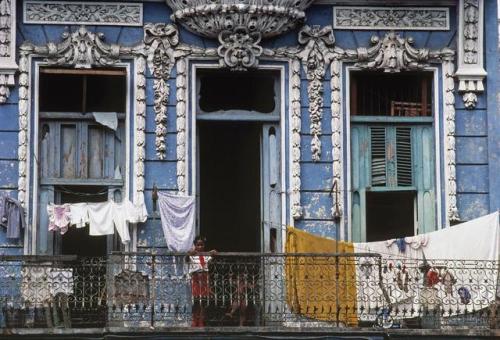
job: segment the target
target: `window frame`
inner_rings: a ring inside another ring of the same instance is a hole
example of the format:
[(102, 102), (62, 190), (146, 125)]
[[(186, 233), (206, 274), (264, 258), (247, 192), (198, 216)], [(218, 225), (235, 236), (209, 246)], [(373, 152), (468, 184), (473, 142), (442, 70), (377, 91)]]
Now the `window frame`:
[[(29, 64), (34, 72), (29, 72), (34, 87), (30, 86), (30, 96), (33, 96), (32, 108), (28, 110), (30, 114), (30, 134), (28, 138), (29, 144), (29, 152), (32, 156), (27, 160), (27, 180), (29, 184), (29, 204), (28, 213), (31, 217), (30, 231), (25, 233), (25, 240), (24, 245), (25, 253), (40, 254), (38, 245), (40, 229), (40, 218), (45, 215), (39, 207), (41, 200), (42, 186), (46, 186), (49, 202), (56, 202), (55, 191), (56, 185), (83, 185), (77, 181), (68, 183), (64, 181), (58, 183), (44, 184), (41, 175), (41, 170), (38, 164), (40, 157), (39, 146), (31, 141), (38, 141), (41, 127), (41, 118), (46, 113), (39, 111), (40, 77), (41, 70), (49, 68), (54, 69), (61, 68), (69, 72), (94, 74), (106, 70), (110, 72), (119, 72), (124, 74), (125, 82), (125, 106), (124, 119), (124, 157), (122, 173), (122, 180), (111, 180), (103, 184), (109, 187), (109, 198), (117, 188), (121, 189), (122, 199), (129, 199), (129, 192), (131, 188), (131, 160), (134, 156), (130, 149), (131, 142), (135, 139), (130, 127), (135, 125), (135, 121), (131, 121), (135, 109), (131, 100), (135, 88), (134, 79), (130, 70), (136, 67), (134, 57), (102, 68), (80, 69), (67, 68), (71, 65), (53, 65), (36, 56), (30, 56)], [(49, 235), (46, 251), (54, 255), (54, 235)], [(112, 234), (107, 242), (108, 246), (114, 243)], [(126, 245), (124, 250), (131, 250), (135, 245)], [(92, 182), (86, 185), (102, 184)]]
[[(379, 116), (363, 116), (351, 115), (351, 86), (352, 72), (367, 71), (358, 67), (351, 63), (345, 63), (342, 68), (343, 79), (342, 83), (345, 90), (343, 109), (344, 109), (344, 127), (346, 132), (344, 137), (346, 161), (346, 176), (345, 180), (346, 188), (346, 216), (347, 236), (349, 240), (360, 242), (366, 242), (366, 230), (361, 230), (361, 239), (353, 240), (353, 205), (351, 143), (351, 125), (359, 123), (370, 124), (368, 123), (397, 124), (432, 124), (434, 135), (434, 161), (435, 186), (434, 190), (435, 198), (434, 217), (436, 229), (441, 229), (443, 224), (442, 202), (444, 201), (443, 190), (441, 183), (444, 173), (441, 167), (443, 161), (439, 155), (445, 154), (445, 150), (441, 150), (441, 131), (443, 124), (443, 115), (442, 111), (444, 99), (440, 96), (443, 86), (443, 80), (439, 79), (439, 74), (442, 74), (442, 64), (426, 67), (420, 70), (420, 72), (432, 72), (432, 87), (430, 100), (432, 104), (432, 116), (426, 117), (401, 117)], [(427, 231), (418, 224), (421, 223), (415, 220), (414, 230), (415, 234)]]

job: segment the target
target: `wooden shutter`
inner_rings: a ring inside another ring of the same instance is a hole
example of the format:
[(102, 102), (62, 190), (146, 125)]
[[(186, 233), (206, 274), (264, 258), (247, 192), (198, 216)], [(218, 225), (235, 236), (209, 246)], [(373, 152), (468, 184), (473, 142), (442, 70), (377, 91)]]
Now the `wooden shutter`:
[(370, 129), (370, 140), (371, 144), (370, 148), (371, 162), (371, 185), (374, 187), (383, 187), (412, 186), (413, 182), (412, 147), (411, 132), (412, 128), (408, 127), (378, 126), (372, 126)]
[(411, 132), (411, 128), (405, 127), (396, 128), (396, 148), (397, 170), (397, 186), (412, 186), (412, 177), (413, 179), (412, 170), (412, 153)]
[(386, 131), (385, 127), (370, 127), (371, 135), (371, 170), (372, 186), (386, 186)]

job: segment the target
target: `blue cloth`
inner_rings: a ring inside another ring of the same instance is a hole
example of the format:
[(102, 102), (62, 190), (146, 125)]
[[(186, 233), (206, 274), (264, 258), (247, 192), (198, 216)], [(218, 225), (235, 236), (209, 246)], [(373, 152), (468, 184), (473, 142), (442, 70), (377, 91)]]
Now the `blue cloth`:
[(400, 253), (405, 253), (406, 249), (406, 242), (404, 238), (399, 238), (396, 240), (396, 244)]

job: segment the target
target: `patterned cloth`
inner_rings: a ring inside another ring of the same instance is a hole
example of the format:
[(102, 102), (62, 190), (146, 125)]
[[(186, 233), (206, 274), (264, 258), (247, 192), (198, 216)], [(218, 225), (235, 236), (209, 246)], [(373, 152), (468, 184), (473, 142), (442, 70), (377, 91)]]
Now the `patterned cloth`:
[(59, 205), (55, 205), (51, 203), (47, 206), (47, 210), (49, 219), (49, 223), (48, 227), (49, 231), (59, 231), (62, 235), (66, 233), (71, 220), (71, 214), (70, 205), (68, 204)]

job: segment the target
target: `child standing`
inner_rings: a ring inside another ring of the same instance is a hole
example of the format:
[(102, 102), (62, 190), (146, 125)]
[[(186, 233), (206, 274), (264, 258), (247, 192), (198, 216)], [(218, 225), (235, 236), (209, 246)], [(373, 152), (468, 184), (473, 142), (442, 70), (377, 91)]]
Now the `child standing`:
[(192, 319), (192, 327), (205, 327), (205, 308), (204, 303), (207, 303), (211, 293), (210, 288), (208, 267), (208, 263), (216, 253), (215, 249), (209, 252), (212, 256), (201, 255), (205, 250), (206, 239), (198, 235), (194, 240), (194, 248), (188, 252), (189, 272), (191, 275), (191, 285), (193, 302)]

